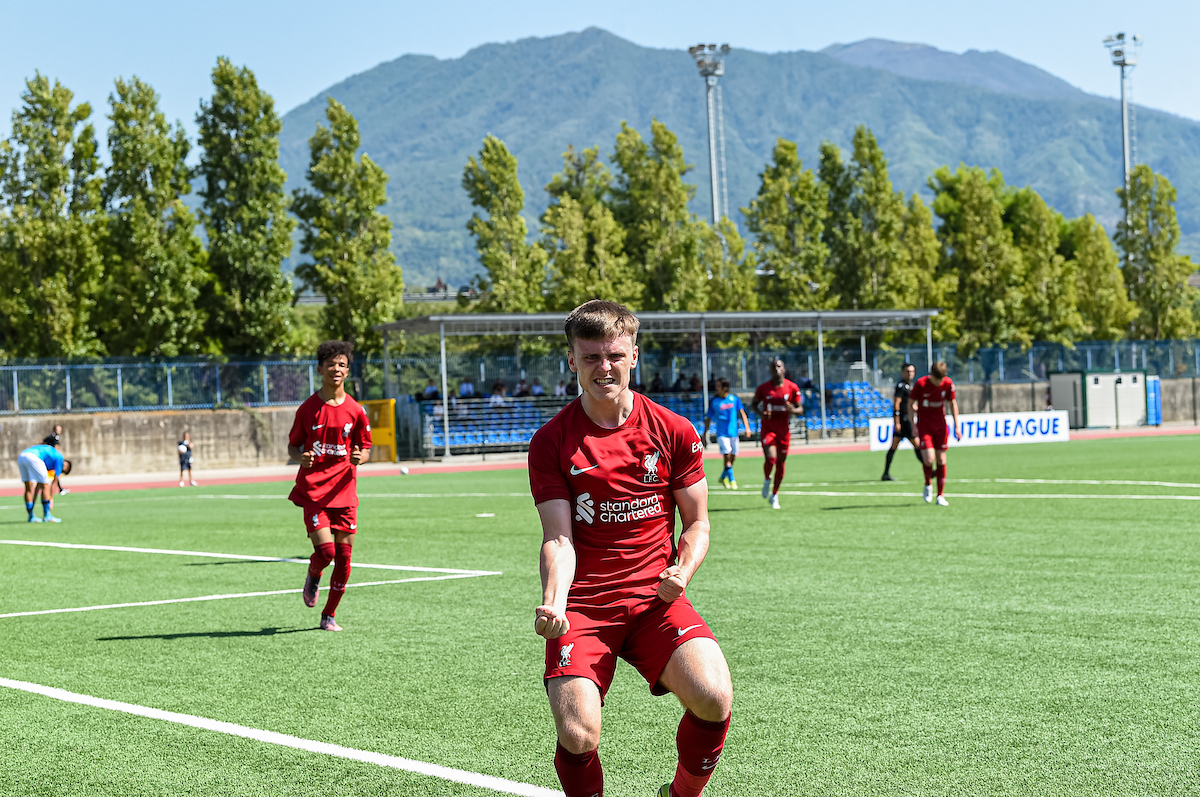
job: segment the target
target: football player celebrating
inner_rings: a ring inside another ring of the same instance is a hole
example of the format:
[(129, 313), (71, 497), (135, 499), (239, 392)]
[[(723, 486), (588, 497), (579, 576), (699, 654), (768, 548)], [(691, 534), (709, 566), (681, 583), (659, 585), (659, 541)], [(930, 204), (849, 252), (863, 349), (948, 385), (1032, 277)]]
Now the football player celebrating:
[[(761, 443), (764, 453), (764, 481), (762, 491), (763, 498), (768, 499), (773, 509), (779, 509), (778, 492), (784, 477), (786, 459), (790, 442), (790, 416), (802, 413), (802, 395), (798, 386), (793, 382), (785, 378), (786, 368), (781, 358), (775, 356), (770, 363), (772, 378), (758, 387), (751, 405), (762, 419), (762, 432)], [(772, 473), (774, 469), (774, 480), (772, 484)]]
[(346, 588), (351, 567), (352, 540), (357, 528), (356, 467), (368, 460), (372, 442), (366, 410), (344, 391), (344, 383), (348, 374), (353, 345), (345, 341), (330, 340), (321, 343), (317, 350), (318, 371), (322, 379), (322, 387), (298, 408), (289, 437), (289, 456), (300, 463), (296, 484), (288, 498), (303, 509), (306, 530), (314, 548), (302, 593), (305, 606), (316, 606), (321, 571), (333, 560), (334, 564), (326, 604), (322, 611), (320, 629), (339, 632), (343, 628), (335, 621), (335, 613)]
[[(545, 683), (559, 741), (554, 761), (566, 797), (594, 797), (603, 793), (603, 774), (598, 751), (602, 705), (620, 656), (638, 670), (656, 696), (672, 692), (686, 708), (676, 736), (678, 759), (673, 781), (660, 787), (659, 797), (699, 797), (720, 758), (731, 717), (732, 685), (726, 660), (710, 629), (691, 604), (685, 590), (704, 559), (709, 545), (708, 496), (702, 460), (702, 444), (691, 423), (630, 389), (629, 378), (638, 361), (638, 319), (620, 304), (595, 299), (575, 309), (565, 321), (569, 366), (578, 376), (581, 394), (533, 436), (529, 454), (530, 483), (543, 531), (541, 554), (542, 604), (535, 609), (534, 631), (546, 638)], [(673, 535), (676, 508), (684, 526), (676, 547)]]
[(925, 480), (924, 499), (927, 504), (934, 501), (931, 484), (932, 477), (936, 474), (937, 482), (937, 505), (948, 506), (944, 493), (949, 428), (945, 419), (945, 409), (949, 406), (953, 419), (953, 432), (956, 440), (962, 440), (958, 421), (959, 413), (953, 381), (947, 376), (947, 363), (938, 361), (932, 368), (930, 374), (917, 380), (910, 393), (912, 414), (916, 422), (916, 437), (920, 444)]

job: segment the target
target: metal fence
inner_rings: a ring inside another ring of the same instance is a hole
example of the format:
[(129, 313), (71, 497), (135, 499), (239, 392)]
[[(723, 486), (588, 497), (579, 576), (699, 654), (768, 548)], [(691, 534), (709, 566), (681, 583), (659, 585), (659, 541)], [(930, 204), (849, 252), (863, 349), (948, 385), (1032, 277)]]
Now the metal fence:
[[(0, 364), (0, 414), (211, 408), (242, 405), (255, 407), (298, 404), (320, 384), (314, 359), (227, 362), (198, 360), (162, 361), (114, 360), (98, 362), (7, 361)], [(1089, 342), (1070, 348), (1056, 344), (1037, 344), (1024, 351), (1017, 347), (980, 349), (970, 358), (959, 357), (956, 345), (934, 345), (934, 357), (948, 362), (950, 376), (959, 382), (1026, 382), (1046, 379), (1051, 372), (1078, 370), (1141, 370), (1167, 378), (1200, 377), (1200, 340)], [(469, 377), (474, 396), (489, 396), (498, 380), (504, 382), (508, 396), (514, 396), (522, 380), (549, 395), (574, 381), (564, 355), (530, 357), (450, 355), (447, 359), (449, 389), (456, 395)], [(920, 374), (928, 369), (925, 345), (867, 348), (865, 355), (859, 339), (832, 341), (824, 349), (824, 371), (827, 384), (863, 382), (878, 388), (891, 384), (904, 361), (914, 362)], [(756, 348), (720, 348), (718, 343), (708, 353), (708, 374), (729, 378), (735, 391), (749, 391), (769, 377), (769, 361), (776, 354), (783, 356), (793, 378), (817, 380), (820, 369), (816, 349), (761, 350)], [(656, 377), (663, 391), (691, 390), (702, 371), (699, 353), (644, 349), (634, 380), (653, 393)], [(441, 392), (440, 358), (424, 356), (391, 358), (392, 380), (399, 394), (423, 398), (432, 379), (434, 391)], [(367, 399), (384, 398), (383, 360), (369, 357), (362, 361), (358, 395)]]

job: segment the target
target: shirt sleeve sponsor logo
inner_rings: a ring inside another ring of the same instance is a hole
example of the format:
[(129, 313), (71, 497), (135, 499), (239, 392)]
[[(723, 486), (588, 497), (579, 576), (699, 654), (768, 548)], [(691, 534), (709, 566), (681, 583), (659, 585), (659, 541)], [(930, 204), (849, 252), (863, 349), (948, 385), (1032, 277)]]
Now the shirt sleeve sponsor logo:
[(692, 453), (696, 453), (702, 450), (703, 446), (701, 442), (697, 441), (692, 443), (691, 449)]

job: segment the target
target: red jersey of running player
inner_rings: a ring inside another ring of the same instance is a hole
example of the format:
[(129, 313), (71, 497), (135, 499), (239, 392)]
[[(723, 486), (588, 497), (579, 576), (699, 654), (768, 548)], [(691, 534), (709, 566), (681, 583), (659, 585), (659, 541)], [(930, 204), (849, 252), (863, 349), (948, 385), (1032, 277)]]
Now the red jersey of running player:
[(950, 402), (957, 398), (953, 382), (947, 375), (937, 384), (930, 374), (917, 379), (911, 390), (910, 399), (917, 404), (916, 436), (922, 448), (944, 450), (948, 449), (949, 430), (945, 417)]
[(535, 504), (557, 499), (570, 502), (572, 534), (577, 563), (568, 595), (567, 614), (571, 629), (560, 638), (547, 640), (545, 679), (573, 674), (591, 679), (606, 694), (619, 655), (639, 670), (656, 693), (663, 693), (656, 683), (671, 654), (683, 641), (713, 635), (685, 595), (669, 604), (656, 597), (660, 574), (675, 561), (674, 523), (676, 505), (673, 492), (703, 481), (702, 442), (690, 422), (636, 393), (632, 413), (620, 427), (609, 429), (593, 424), (577, 398), (535, 434), (529, 449), (529, 476)]
[(312, 468), (300, 468), (289, 500), (304, 509), (306, 530), (310, 533), (320, 528), (330, 528), (336, 531), (355, 532), (358, 500), (356, 485), (356, 467), (351, 463), (350, 456), (354, 448), (369, 449), (372, 444), (369, 421), (366, 411), (355, 399), (347, 395), (340, 405), (334, 406), (326, 403), (316, 392), (298, 408), (289, 437), (289, 445), (314, 453)]
[(802, 403), (800, 388), (793, 382), (785, 378), (781, 384), (776, 385), (773, 380), (766, 381), (757, 388), (752, 404), (756, 408), (760, 402), (765, 403), (765, 409), (772, 414), (763, 418), (761, 430), (761, 445), (765, 447), (775, 445), (780, 446), (785, 452), (790, 444), (790, 429), (791, 407)]

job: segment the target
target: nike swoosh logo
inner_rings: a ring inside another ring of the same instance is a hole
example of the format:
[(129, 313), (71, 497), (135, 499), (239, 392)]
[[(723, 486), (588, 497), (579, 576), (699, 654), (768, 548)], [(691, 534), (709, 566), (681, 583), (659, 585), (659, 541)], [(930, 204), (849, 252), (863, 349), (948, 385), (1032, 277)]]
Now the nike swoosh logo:
[(570, 475), (575, 476), (599, 467), (599, 465), (591, 465), (590, 467), (581, 469), (576, 466), (572, 465), (570, 471)]
[(681, 637), (689, 631), (699, 627), (703, 624), (695, 624), (686, 628), (679, 628), (677, 636)]
[(322, 428), (323, 428), (324, 424), (319, 425), (311, 426), (312, 430), (316, 430)]

